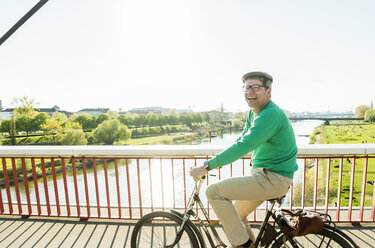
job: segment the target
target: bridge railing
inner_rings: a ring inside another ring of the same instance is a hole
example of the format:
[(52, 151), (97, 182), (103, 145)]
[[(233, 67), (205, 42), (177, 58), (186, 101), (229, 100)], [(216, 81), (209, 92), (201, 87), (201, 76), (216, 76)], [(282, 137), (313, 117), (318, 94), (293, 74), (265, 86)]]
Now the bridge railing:
[[(138, 219), (149, 211), (173, 209), (183, 209), (195, 184), (188, 173), (190, 167), (199, 165), (222, 150), (225, 147), (215, 147), (199, 148), (195, 146), (84, 146), (10, 147), (2, 146), (0, 150), (0, 214), (10, 215), (81, 218)], [(374, 222), (375, 214), (375, 144), (357, 144), (355, 145), (307, 145), (299, 147), (298, 157), (299, 171), (296, 172), (293, 185), (284, 202), (283, 208), (309, 208), (330, 214), (336, 222)], [(208, 177), (206, 186), (221, 179), (249, 174), (250, 157), (245, 157), (234, 163), (213, 171), (213, 175)], [(250, 217), (250, 221), (261, 222), (268, 205), (264, 202)], [(202, 199), (212, 218), (216, 218), (203, 193)]]

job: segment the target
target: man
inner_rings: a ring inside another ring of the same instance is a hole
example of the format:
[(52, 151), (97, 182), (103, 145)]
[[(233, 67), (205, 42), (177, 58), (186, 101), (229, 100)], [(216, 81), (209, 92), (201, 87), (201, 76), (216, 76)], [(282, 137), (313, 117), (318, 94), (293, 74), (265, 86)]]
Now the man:
[(247, 73), (242, 77), (243, 83), (244, 97), (250, 109), (243, 133), (234, 144), (199, 167), (191, 168), (190, 175), (196, 179), (201, 178), (211, 169), (218, 168), (231, 163), (243, 157), (252, 151), (252, 169), (249, 176), (231, 178), (209, 185), (206, 191), (207, 198), (220, 221), (229, 240), (234, 245), (231, 247), (250, 247), (255, 238), (246, 217), (263, 202), (268, 199), (280, 197), (287, 193), (292, 182), (294, 173), (297, 169), (296, 157), (297, 151), (293, 129), (285, 114), (271, 99), (272, 76), (264, 72), (255, 71)]

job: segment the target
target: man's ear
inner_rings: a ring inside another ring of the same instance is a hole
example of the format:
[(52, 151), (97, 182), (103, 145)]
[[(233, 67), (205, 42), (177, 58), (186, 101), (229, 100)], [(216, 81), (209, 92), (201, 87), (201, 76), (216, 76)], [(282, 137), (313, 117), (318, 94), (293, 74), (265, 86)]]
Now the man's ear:
[(267, 91), (267, 95), (271, 97), (272, 88), (268, 88)]

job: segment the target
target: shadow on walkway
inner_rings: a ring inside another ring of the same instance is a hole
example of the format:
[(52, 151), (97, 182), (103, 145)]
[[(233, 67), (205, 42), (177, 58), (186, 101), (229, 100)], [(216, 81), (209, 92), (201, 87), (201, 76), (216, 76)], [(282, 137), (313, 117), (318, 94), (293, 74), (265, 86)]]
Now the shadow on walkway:
[[(96, 220), (80, 221), (76, 219), (57, 219), (33, 217), (28, 219), (12, 216), (0, 216), (0, 247), (95, 247), (130, 247), (130, 242), (131, 234), (135, 224), (135, 221), (109, 220)], [(338, 225), (339, 228), (347, 234), (361, 247), (375, 247), (375, 223), (371, 224), (357, 225), (356, 226), (348, 225)], [(258, 224), (252, 225), (256, 235), (259, 228)], [(218, 230), (220, 234), (224, 235), (222, 230)]]
[(87, 221), (52, 219), (44, 219), (34, 218), (26, 219), (7, 217), (0, 217), (0, 247), (130, 247), (130, 238), (132, 230), (135, 224), (134, 222), (116, 221)]

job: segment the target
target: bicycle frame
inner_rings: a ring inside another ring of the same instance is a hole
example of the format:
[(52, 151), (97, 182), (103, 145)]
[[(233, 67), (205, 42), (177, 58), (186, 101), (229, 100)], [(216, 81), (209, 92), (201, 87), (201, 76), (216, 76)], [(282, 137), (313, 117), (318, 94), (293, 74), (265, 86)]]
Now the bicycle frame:
[[(182, 218), (182, 222), (180, 227), (178, 231), (178, 234), (174, 243), (178, 243), (180, 235), (179, 235), (183, 230), (184, 225), (189, 222), (192, 215), (198, 223), (202, 228), (212, 248), (219, 247), (227, 247), (221, 239), (218, 234), (211, 220), (200, 199), (199, 194), (205, 177), (201, 178), (197, 186), (197, 180), (196, 184), (187, 204), (184, 216), (176, 211), (172, 211), (172, 213), (176, 214)], [(278, 225), (280, 224), (277, 221), (276, 217), (272, 211), (277, 201), (281, 206), (281, 202), (278, 202), (277, 199), (271, 201), (271, 206), (269, 210), (267, 210), (266, 216), (263, 222), (258, 235), (255, 241), (255, 247), (258, 247), (263, 237), (263, 233), (265, 232), (267, 224), (271, 216)], [(193, 210), (196, 203), (198, 204), (208, 224), (205, 224), (202, 220)], [(294, 241), (290, 236), (286, 238), (292, 243), (293, 247), (297, 247)], [(212, 233), (215, 239), (218, 244), (215, 245), (214, 241), (209, 231), (208, 227), (210, 227)]]
[[(170, 213), (163, 211), (157, 211), (145, 215), (138, 221), (133, 230), (131, 240), (131, 247), (142, 247), (154, 244), (160, 247), (175, 247), (180, 242), (189, 246), (204, 248), (207, 248), (207, 240), (212, 248), (220, 248), (227, 247), (219, 236), (215, 228), (214, 223), (210, 219), (206, 210), (199, 196), (199, 193), (203, 184), (205, 177), (197, 181), (186, 206), (184, 214), (172, 209)], [(335, 224), (328, 214), (318, 213), (323, 220), (323, 228), (314, 232), (308, 233), (309, 237), (303, 237), (306, 235), (297, 235), (295, 236), (288, 234), (288, 224), (285, 218), (289, 218), (274, 210), (276, 201), (281, 208), (281, 203), (284, 197), (267, 200), (271, 205), (267, 212), (259, 232), (254, 242), (255, 247), (261, 246), (284, 247), (288, 241), (288, 247), (302, 247), (319, 246), (324, 245), (328, 248), (333, 243), (333, 247), (358, 247), (351, 238), (341, 231), (337, 229)], [(168, 236), (163, 222), (168, 220), (173, 223), (172, 232), (168, 231)], [(198, 212), (193, 211), (195, 206), (200, 208), (204, 216), (202, 219), (198, 216)], [(200, 226), (208, 239), (204, 239), (201, 231)], [(149, 234), (149, 227), (151, 226), (152, 235)], [(154, 227), (157, 229), (155, 235), (153, 235)], [(195, 219), (193, 224), (191, 217)], [(186, 242), (190, 241), (190, 245)]]
[[(224, 243), (220, 238), (215, 228), (212, 224), (212, 222), (200, 199), (199, 195), (204, 179), (203, 177), (199, 182), (198, 187), (197, 185), (195, 186), (191, 196), (187, 204), (187, 207), (185, 211), (185, 215), (183, 215), (183, 221), (182, 223), (179, 231), (181, 231), (186, 222), (190, 219), (190, 215), (191, 217), (192, 215), (202, 228), (211, 246), (212, 247), (219, 247), (217, 246), (227, 247)], [(207, 222), (207, 224), (205, 224), (202, 220), (193, 210), (194, 207), (197, 202)], [(218, 244), (219, 245), (215, 246), (215, 245), (211, 235), (208, 229), (209, 226), (216, 240)]]

